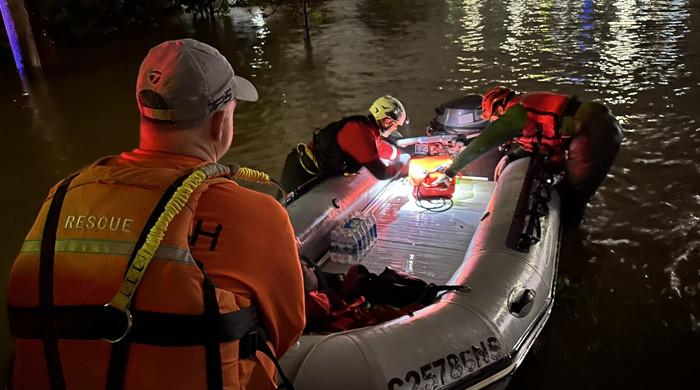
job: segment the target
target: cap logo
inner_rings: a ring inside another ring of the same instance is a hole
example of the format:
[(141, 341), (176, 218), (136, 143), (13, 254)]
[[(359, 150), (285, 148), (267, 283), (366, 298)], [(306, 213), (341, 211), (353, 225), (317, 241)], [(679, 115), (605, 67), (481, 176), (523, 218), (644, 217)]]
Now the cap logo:
[(158, 83), (161, 79), (162, 73), (159, 71), (150, 71), (148, 75), (148, 80), (154, 85)]
[(208, 104), (209, 108), (209, 113), (211, 113), (215, 111), (224, 104), (225, 104), (232, 100), (232, 93), (231, 89), (228, 89), (220, 96)]

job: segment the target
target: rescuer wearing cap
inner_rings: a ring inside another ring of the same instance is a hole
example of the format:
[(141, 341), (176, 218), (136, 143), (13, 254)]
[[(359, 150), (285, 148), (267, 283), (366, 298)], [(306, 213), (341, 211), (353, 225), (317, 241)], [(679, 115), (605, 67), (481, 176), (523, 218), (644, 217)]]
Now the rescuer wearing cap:
[(392, 96), (386, 95), (376, 99), (369, 108), (367, 115), (350, 116), (332, 123), (321, 129), (315, 131), (312, 142), (308, 145), (298, 144), (287, 157), (281, 179), (282, 186), (288, 191), (293, 191), (316, 177), (322, 178), (347, 173), (354, 173), (364, 165), (377, 179), (386, 179), (399, 173), (410, 157), (402, 152), (395, 146), (385, 140), (398, 129), (408, 122), (406, 111), (402, 103)]
[(234, 111), (239, 101), (257, 101), (258, 94), (252, 83), (236, 75), (227, 59), (214, 48), (190, 38), (165, 42), (151, 49), (139, 68), (136, 95), (141, 118), (139, 148), (102, 159), (57, 184), (52, 188), (13, 266), (9, 282), (8, 308), (14, 347), (10, 389), (167, 389), (276, 388), (276, 361), (299, 337), (305, 323), (302, 278), (293, 231), (287, 213), (272, 197), (240, 187), (226, 176), (230, 171), (216, 163), (228, 150), (232, 142)]
[(622, 135), (620, 126), (607, 107), (597, 102), (581, 102), (574, 96), (551, 92), (536, 92), (519, 94), (509, 88), (497, 86), (485, 92), (482, 102), (483, 118), (493, 122), (460, 153), (442, 178), (435, 181), (436, 185), (446, 181), (467, 165), (488, 151), (514, 138), (517, 147), (503, 158), (496, 169), (496, 179), (511, 160), (537, 152), (547, 155), (550, 163), (565, 172), (564, 180), (558, 187), (562, 201), (562, 223), (569, 228), (578, 226), (582, 220), (586, 205), (606, 176), (620, 147)]

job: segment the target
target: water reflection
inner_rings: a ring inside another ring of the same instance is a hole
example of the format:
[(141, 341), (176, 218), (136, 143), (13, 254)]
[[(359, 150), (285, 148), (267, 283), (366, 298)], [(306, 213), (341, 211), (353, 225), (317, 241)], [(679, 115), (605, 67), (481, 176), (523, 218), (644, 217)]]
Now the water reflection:
[(689, 15), (686, 1), (676, 1), (665, 3), (665, 7), (660, 7), (654, 2), (639, 2), (634, 0), (616, 1), (612, 7), (615, 17), (609, 24), (609, 37), (602, 37), (607, 44), (601, 48), (600, 69), (604, 76), (594, 81), (601, 87), (605, 87), (608, 91), (605, 101), (611, 104), (634, 104), (638, 92), (656, 89), (681, 75), (683, 64), (679, 60), (679, 41), (688, 32), (687, 23)]
[[(271, 67), (270, 62), (264, 59), (264, 47), (266, 43), (266, 39), (270, 32), (270, 31), (265, 22), (263, 15), (263, 11), (260, 9), (254, 9), (252, 12), (251, 23), (255, 26), (256, 38), (255, 44), (252, 47), (254, 55), (250, 64), (251, 68), (256, 69), (264, 68), (268, 69)], [(251, 76), (255, 78), (256, 73), (252, 73)]]
[(486, 81), (480, 74), (484, 66), (484, 59), (481, 53), (485, 51), (483, 30), (484, 28), (482, 11), (483, 2), (476, 0), (464, 0), (461, 4), (460, 12), (461, 16), (456, 24), (461, 27), (461, 33), (453, 42), (460, 47), (461, 52), (457, 57), (457, 71), (461, 73), (463, 77), (460, 81), (460, 89), (468, 93), (472, 93), (480, 89)]
[[(217, 19), (214, 23), (182, 19), (147, 36), (124, 40), (88, 51), (62, 51), (66, 65), (47, 75), (45, 85), (29, 84), (31, 102), (21, 96), (23, 86), (5, 82), (0, 90), (3, 137), (9, 145), (22, 145), (3, 152), (6, 160), (23, 167), (6, 175), (14, 190), (3, 193), (3, 203), (11, 206), (2, 233), (9, 240), (1, 257), (12, 259), (47, 189), (54, 180), (102, 155), (116, 153), (135, 145), (137, 119), (133, 88), (137, 67), (148, 47), (163, 39), (192, 35), (215, 45), (230, 59), (237, 73), (252, 80), (260, 92), (260, 102), (237, 107), (235, 145), (226, 158), (279, 175), (286, 152), (297, 142), (308, 142), (313, 129), (343, 116), (362, 112), (377, 95), (391, 92), (404, 101), (414, 126), (410, 134), (420, 134), (438, 104), (500, 82), (524, 90), (556, 90), (606, 102), (626, 129), (623, 148), (607, 180), (591, 204), (583, 229), (562, 246), (561, 276), (569, 281), (538, 344), (516, 379), (515, 388), (630, 387), (628, 383), (608, 383), (603, 377), (635, 381), (637, 370), (659, 370), (658, 362), (673, 362), (664, 378), (678, 383), (697, 367), (700, 272), (700, 185), (694, 178), (699, 175), (700, 133), (696, 103), (700, 100), (696, 31), (690, 32), (700, 13), (692, 1), (602, 0), (523, 2), (486, 2), (475, 0), (422, 1), (330, 0), (316, 6), (320, 16), (312, 26), (312, 49), (304, 45), (297, 15), (280, 12), (267, 19), (254, 9), (233, 9), (231, 16)], [(541, 372), (551, 372), (551, 360), (559, 361), (558, 370), (543, 382)], [(674, 387), (645, 377), (640, 386)]]

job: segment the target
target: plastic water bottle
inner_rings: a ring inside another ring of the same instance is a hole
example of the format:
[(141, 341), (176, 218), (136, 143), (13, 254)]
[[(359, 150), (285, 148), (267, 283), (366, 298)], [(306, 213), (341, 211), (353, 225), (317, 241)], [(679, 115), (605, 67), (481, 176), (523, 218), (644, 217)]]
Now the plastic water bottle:
[(348, 246), (348, 263), (353, 264), (359, 263), (362, 255), (362, 238), (360, 233), (355, 229), (350, 229), (344, 228), (344, 234), (347, 238)]
[(361, 219), (365, 229), (367, 232), (370, 243), (369, 247), (371, 248), (376, 243), (377, 237), (377, 223), (373, 213), (366, 211), (354, 213), (353, 217)]
[(354, 216), (346, 222), (343, 226), (347, 229), (351, 230), (358, 240), (359, 250), (359, 257), (362, 258), (369, 251), (370, 247), (371, 239), (371, 235), (364, 220), (358, 216)]
[(330, 240), (330, 257), (331, 261), (341, 263), (344, 261), (343, 256), (344, 247), (343, 249), (340, 234), (340, 229), (335, 229), (331, 231)]
[(377, 222), (376, 218), (373, 213), (369, 212), (365, 212), (365, 216), (368, 222), (373, 243), (373, 245), (376, 244), (377, 238), (378, 240)]
[(373, 213), (367, 212), (367, 217), (369, 220), (370, 231), (372, 232), (372, 239), (376, 242), (379, 237), (379, 235), (377, 231), (377, 217), (375, 217)]
[(369, 242), (369, 246), (370, 250), (376, 243), (376, 239), (373, 233), (373, 229), (371, 221), (368, 216), (364, 216), (363, 215), (362, 220), (363, 227), (366, 233)]
[(348, 264), (353, 261), (353, 254), (356, 250), (356, 244), (353, 236), (345, 229), (341, 227), (338, 227), (331, 232), (331, 243), (330, 247), (331, 251), (331, 260), (334, 262)]

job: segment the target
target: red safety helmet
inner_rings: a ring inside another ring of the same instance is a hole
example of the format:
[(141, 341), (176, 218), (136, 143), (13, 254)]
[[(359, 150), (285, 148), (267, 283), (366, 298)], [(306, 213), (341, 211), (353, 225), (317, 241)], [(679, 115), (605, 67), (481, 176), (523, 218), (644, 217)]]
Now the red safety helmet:
[(489, 89), (484, 95), (482, 101), (482, 119), (489, 120), (497, 112), (497, 108), (500, 107), (505, 106), (515, 94), (515, 92), (508, 88), (500, 86)]

